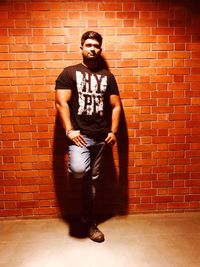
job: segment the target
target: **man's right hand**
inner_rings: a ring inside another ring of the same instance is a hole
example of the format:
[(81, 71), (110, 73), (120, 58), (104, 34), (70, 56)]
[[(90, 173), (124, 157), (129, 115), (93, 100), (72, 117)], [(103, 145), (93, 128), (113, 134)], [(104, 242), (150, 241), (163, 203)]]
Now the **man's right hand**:
[(80, 147), (82, 147), (86, 145), (86, 142), (82, 135), (81, 136), (80, 130), (73, 130), (68, 134), (68, 138), (74, 142), (75, 144), (76, 145)]

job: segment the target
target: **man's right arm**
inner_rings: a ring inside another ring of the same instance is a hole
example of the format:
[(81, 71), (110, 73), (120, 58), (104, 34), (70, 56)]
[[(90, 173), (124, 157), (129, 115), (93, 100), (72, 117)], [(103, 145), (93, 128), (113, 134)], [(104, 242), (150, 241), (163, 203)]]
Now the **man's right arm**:
[(70, 118), (70, 111), (68, 103), (70, 101), (72, 93), (70, 89), (65, 89), (67, 90), (61, 89), (57, 89), (56, 92), (56, 97), (55, 102), (56, 100), (56, 106), (57, 110), (58, 110), (62, 125), (66, 133), (71, 130), (73, 129), (73, 127)]
[(69, 139), (70, 139), (78, 146), (84, 146), (86, 143), (82, 135), (81, 135), (79, 130), (74, 130), (73, 127), (70, 117), (70, 109), (68, 103), (70, 100), (72, 95), (72, 91), (69, 89), (57, 89), (56, 92), (56, 99), (55, 97), (56, 107), (57, 108), (61, 121), (62, 125)]

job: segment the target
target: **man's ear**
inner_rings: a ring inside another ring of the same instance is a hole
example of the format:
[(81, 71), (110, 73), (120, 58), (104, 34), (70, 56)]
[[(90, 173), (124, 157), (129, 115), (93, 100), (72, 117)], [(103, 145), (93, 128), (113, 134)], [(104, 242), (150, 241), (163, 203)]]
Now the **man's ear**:
[(80, 50), (83, 50), (83, 48), (84, 47), (80, 46)]

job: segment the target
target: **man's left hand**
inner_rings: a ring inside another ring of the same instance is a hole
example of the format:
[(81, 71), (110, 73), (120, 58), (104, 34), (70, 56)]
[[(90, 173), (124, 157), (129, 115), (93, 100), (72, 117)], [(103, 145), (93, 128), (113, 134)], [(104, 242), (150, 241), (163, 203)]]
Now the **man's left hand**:
[(105, 140), (106, 143), (112, 145), (114, 145), (117, 139), (115, 134), (112, 132), (110, 132)]

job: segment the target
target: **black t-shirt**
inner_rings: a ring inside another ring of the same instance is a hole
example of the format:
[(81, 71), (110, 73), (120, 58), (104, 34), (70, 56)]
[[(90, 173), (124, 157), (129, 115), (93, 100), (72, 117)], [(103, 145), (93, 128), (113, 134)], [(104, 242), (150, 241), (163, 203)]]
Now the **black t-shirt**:
[(94, 71), (89, 69), (80, 63), (76, 65), (67, 67), (63, 69), (63, 70), (56, 80), (56, 85), (55, 89), (68, 89), (72, 90), (72, 95), (71, 99), (69, 103), (71, 119), (74, 129), (79, 129), (81, 133), (90, 136), (99, 136), (103, 134), (107, 134), (110, 130), (111, 122), (111, 108), (109, 100), (110, 95), (119, 95), (118, 87), (115, 79), (114, 75), (105, 69), (98, 70)]

